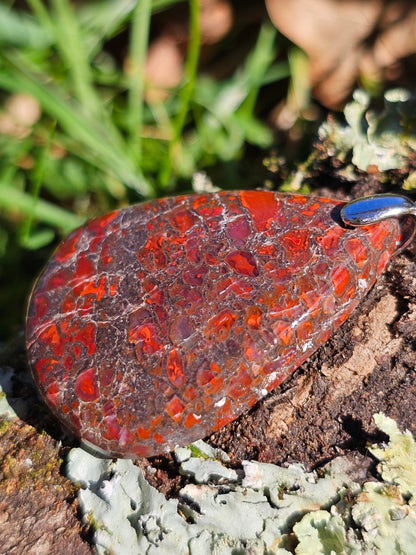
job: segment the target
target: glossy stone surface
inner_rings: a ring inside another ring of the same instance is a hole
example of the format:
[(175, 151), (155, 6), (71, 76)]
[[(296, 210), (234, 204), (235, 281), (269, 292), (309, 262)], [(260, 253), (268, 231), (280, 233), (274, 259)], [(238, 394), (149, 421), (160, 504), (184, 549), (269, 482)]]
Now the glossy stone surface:
[(50, 409), (74, 434), (116, 457), (152, 456), (203, 437), (229, 423), (279, 384), (319, 347), (348, 316), (365, 295), (402, 241), (399, 221), (392, 219), (362, 228), (344, 229), (337, 221), (338, 203), (322, 198), (257, 191), (242, 191), (168, 198), (134, 206), (100, 217), (72, 233), (59, 247), (34, 288), (28, 310), (27, 349), (36, 382)]

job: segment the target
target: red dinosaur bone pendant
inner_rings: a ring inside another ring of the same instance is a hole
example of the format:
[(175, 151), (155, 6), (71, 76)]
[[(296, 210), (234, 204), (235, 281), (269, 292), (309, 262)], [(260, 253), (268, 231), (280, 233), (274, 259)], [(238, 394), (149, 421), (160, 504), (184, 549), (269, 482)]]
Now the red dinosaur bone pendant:
[[(351, 228), (342, 224), (339, 212), (343, 204), (323, 198), (258, 191), (242, 191), (182, 196), (144, 203), (100, 217), (73, 232), (58, 248), (36, 284), (29, 303), (27, 326), (27, 350), (36, 383), (49, 408), (77, 437), (110, 455), (123, 457), (152, 456), (204, 437), (236, 418), (284, 380), (338, 328), (367, 293), (392, 256), (412, 234), (414, 205), (405, 197), (390, 196), (384, 203), (377, 197), (343, 206), (344, 223), (367, 226)], [(407, 227), (394, 216), (407, 216)]]

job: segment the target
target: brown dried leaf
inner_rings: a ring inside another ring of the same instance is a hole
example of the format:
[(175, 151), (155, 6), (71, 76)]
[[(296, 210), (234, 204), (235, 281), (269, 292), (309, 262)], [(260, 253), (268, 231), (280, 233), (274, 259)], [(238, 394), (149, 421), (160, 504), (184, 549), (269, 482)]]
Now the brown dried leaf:
[(230, 3), (226, 0), (201, 0), (201, 19), (200, 23), (201, 27), (201, 39), (203, 44), (214, 44), (220, 41), (230, 30), (233, 22), (233, 12)]
[(148, 102), (160, 102), (166, 99), (169, 93), (169, 89), (173, 88), (179, 85), (183, 76), (183, 56), (177, 41), (173, 34), (163, 33), (151, 43), (148, 51), (148, 55), (146, 65), (146, 78), (148, 85), (146, 95)]
[(397, 67), (405, 57), (416, 52), (416, 5), (408, 0), (342, 0), (294, 0), (287, 2), (280, 0), (266, 0), (267, 9), (272, 20), (279, 30), (306, 52), (310, 61), (310, 80), (314, 95), (327, 107), (336, 108), (341, 106), (351, 91), (360, 75), (378, 79), (389, 74), (394, 69), (396, 75), (404, 70), (402, 66)]

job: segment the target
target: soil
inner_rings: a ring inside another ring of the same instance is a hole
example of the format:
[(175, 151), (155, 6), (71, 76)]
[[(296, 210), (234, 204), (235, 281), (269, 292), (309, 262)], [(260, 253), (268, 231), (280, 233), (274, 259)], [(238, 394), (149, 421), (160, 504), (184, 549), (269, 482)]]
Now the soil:
[[(387, 440), (376, 428), (371, 416), (380, 411), (395, 419), (401, 429), (408, 429), (416, 436), (415, 408), (416, 404), (416, 241), (409, 248), (396, 256), (365, 300), (335, 335), (298, 369), (290, 379), (247, 413), (207, 439), (208, 443), (226, 450), (236, 467), (244, 458), (279, 464), (295, 461), (302, 462), (308, 470), (317, 468), (334, 457), (341, 455), (361, 457), (367, 454), (366, 443)], [(15, 405), (19, 418), (11, 422), (0, 421), (0, 554), (92, 553), (88, 524), (80, 520), (74, 485), (64, 477), (63, 461), (69, 448), (77, 443), (66, 435), (38, 398), (30, 379), (24, 356), (23, 333), (13, 345), (9, 345), (0, 352), (0, 366), (13, 366), (16, 376), (12, 399), (25, 399), (25, 411)], [(184, 481), (172, 456), (137, 461), (151, 483), (168, 496), (175, 496)], [(367, 182), (353, 192), (355, 196), (374, 190)], [(376, 471), (369, 465), (368, 474)]]

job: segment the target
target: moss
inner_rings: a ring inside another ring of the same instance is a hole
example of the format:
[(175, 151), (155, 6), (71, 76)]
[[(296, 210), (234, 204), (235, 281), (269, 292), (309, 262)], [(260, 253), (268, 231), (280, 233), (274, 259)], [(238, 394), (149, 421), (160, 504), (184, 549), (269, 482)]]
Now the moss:
[(0, 419), (0, 436), (2, 436), (5, 434), (12, 424), (12, 422), (6, 419)]

